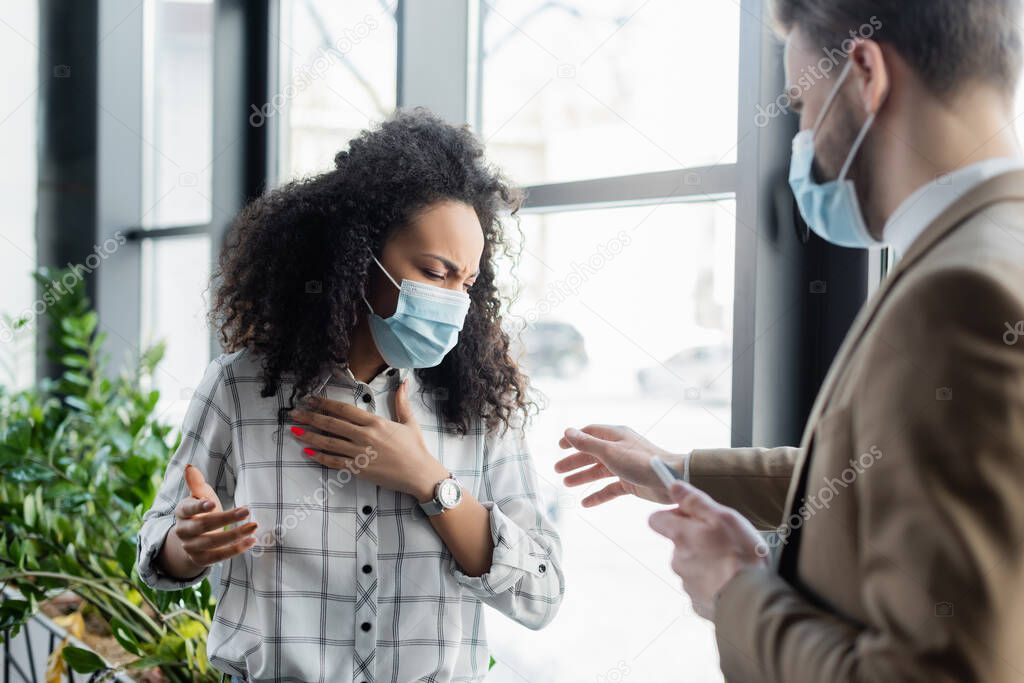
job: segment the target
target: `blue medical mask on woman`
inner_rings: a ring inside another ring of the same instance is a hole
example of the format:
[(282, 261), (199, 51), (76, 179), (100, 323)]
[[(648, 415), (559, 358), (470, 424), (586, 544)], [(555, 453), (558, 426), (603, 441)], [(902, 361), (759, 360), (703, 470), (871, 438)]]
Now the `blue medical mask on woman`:
[(870, 234), (863, 216), (854, 184), (847, 176), (855, 157), (875, 119), (875, 113), (870, 114), (857, 137), (837, 179), (826, 183), (817, 183), (813, 177), (813, 166), (815, 151), (815, 139), (825, 115), (834, 102), (853, 65), (851, 57), (845, 66), (826, 102), (813, 128), (798, 133), (793, 139), (789, 182), (804, 220), (813, 231), (828, 242), (844, 247), (867, 248), (882, 244)]
[(399, 285), (391, 276), (376, 257), (372, 257), (387, 277), (400, 291), (395, 313), (386, 319), (375, 313), (364, 295), (364, 301), (370, 311), (369, 324), (372, 337), (385, 362), (394, 367), (405, 368), (423, 368), (437, 366), (456, 344), (470, 305), (469, 294), (406, 279)]

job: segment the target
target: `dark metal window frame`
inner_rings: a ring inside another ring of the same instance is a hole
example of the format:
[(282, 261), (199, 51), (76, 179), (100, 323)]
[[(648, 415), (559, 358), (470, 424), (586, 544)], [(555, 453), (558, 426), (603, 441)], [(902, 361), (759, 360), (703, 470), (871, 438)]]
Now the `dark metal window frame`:
[[(215, 0), (214, 5), (213, 68), (212, 145), (211, 217), (208, 223), (151, 227), (140, 226), (144, 180), (143, 151), (148, 142), (143, 138), (145, 25), (143, 4), (133, 0), (99, 0), (99, 67), (97, 181), (97, 244), (120, 235), (127, 240), (114, 259), (97, 270), (96, 297), (104, 331), (108, 332), (108, 351), (118, 358), (139, 353), (142, 310), (142, 244), (148, 241), (196, 235), (210, 236), (211, 261), (216, 258), (227, 227), (244, 204), (262, 191), (268, 177), (268, 129), (249, 125), (250, 105), (260, 106), (269, 99), (273, 74), (271, 28), (273, 0)], [(211, 335), (211, 352), (219, 353), (218, 341)]]

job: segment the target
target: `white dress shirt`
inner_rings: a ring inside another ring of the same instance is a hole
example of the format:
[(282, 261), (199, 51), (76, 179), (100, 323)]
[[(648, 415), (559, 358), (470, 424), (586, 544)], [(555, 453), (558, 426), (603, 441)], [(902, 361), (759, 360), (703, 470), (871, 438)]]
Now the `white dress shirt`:
[(897, 259), (902, 257), (919, 235), (941, 215), (968, 192), (985, 181), (1007, 172), (1024, 169), (1024, 158), (999, 157), (978, 162), (956, 170), (924, 185), (907, 197), (888, 220), (883, 230), (883, 240), (891, 246)]
[[(292, 422), (276, 423), (277, 408), (285, 406), (292, 386), (286, 379), (275, 396), (263, 398), (259, 363), (248, 351), (221, 355), (211, 362), (187, 409), (180, 445), (172, 456), (152, 507), (145, 513), (138, 538), (137, 569), (144, 583), (158, 590), (172, 590), (194, 585), (209, 575), (217, 604), (207, 642), (208, 659), (216, 669), (253, 681), (404, 683), (411, 681), (466, 682), (483, 680), (490, 662), (481, 608), (483, 602), (530, 628), (540, 628), (555, 616), (564, 592), (560, 538), (542, 510), (523, 429), (488, 434), (478, 420), (465, 437), (443, 431), (436, 406), (443, 396), (421, 396), (414, 371), (390, 368), (366, 384), (355, 379), (346, 367), (324, 375), (325, 384), (317, 393), (393, 418), (393, 393), (407, 376), (410, 403), (430, 451), (488, 509), (494, 548), (491, 570), (478, 578), (464, 575), (414, 498), (307, 459), (288, 429)], [(162, 573), (152, 563), (175, 519), (173, 509), (188, 492), (182, 472), (187, 463), (200, 469), (226, 509), (245, 505), (258, 525), (255, 546), (183, 582)]]

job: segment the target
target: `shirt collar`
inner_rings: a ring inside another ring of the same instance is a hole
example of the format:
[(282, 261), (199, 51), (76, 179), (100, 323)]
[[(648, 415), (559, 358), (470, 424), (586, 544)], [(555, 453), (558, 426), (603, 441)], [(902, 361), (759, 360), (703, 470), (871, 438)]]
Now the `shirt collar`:
[(1024, 169), (1024, 158), (998, 157), (971, 164), (939, 177), (917, 189), (902, 202), (887, 222), (883, 232), (883, 240), (892, 247), (897, 258), (902, 257), (921, 233), (970, 190), (989, 179), (1007, 172)]
[(332, 376), (344, 383), (354, 386), (365, 384), (378, 393), (387, 390), (396, 389), (409, 375), (411, 371), (409, 368), (400, 368), (389, 365), (368, 382), (361, 382), (355, 378), (346, 362), (333, 370)]

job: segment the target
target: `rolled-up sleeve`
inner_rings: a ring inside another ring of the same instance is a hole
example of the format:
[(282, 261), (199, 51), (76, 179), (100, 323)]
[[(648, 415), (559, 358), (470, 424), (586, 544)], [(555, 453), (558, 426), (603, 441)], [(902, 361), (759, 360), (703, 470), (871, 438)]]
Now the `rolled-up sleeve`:
[(513, 425), (500, 434), (493, 433), (485, 438), (480, 502), (489, 512), (491, 533), (494, 546), (491, 567), (487, 573), (473, 577), (462, 572), (453, 559), (451, 571), (459, 583), (485, 603), (530, 629), (540, 629), (551, 621), (559, 609), (565, 589), (561, 560), (561, 543), (559, 535), (544, 512), (537, 492), (536, 477), (522, 425)]
[(184, 478), (184, 467), (189, 464), (199, 469), (215, 491), (225, 509), (233, 508), (234, 472), (229, 463), (232, 443), (231, 430), (233, 406), (230, 388), (227, 384), (227, 372), (223, 354), (210, 363), (190, 400), (182, 426), (180, 443), (169, 461), (151, 507), (144, 513), (137, 539), (136, 567), (142, 582), (156, 590), (178, 590), (198, 584), (211, 573), (211, 567), (207, 567), (197, 576), (181, 579), (167, 575), (158, 569), (155, 562), (168, 533), (176, 521), (174, 510), (180, 500), (190, 494)]

